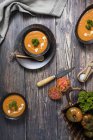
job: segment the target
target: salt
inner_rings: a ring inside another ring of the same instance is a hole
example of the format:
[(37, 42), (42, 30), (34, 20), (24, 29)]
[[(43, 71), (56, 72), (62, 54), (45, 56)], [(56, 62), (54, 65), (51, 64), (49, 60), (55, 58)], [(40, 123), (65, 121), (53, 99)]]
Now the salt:
[(84, 81), (86, 77), (86, 75), (85, 74), (81, 74), (79, 78), (80, 78), (80, 81)]

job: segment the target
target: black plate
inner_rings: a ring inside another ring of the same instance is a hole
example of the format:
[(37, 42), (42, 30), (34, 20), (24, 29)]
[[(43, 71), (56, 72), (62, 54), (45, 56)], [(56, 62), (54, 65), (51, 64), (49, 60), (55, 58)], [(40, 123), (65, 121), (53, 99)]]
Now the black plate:
[(92, 44), (93, 42), (93, 40), (85, 41), (80, 39), (79, 35), (78, 37), (77, 28), (78, 30), (78, 25), (80, 21), (83, 16), (88, 10), (93, 9), (93, 3), (92, 5), (88, 6), (81, 15), (78, 20), (75, 28), (75, 34), (79, 42), (80, 40), (81, 43), (88, 44)]
[[(1, 108), (3, 116), (7, 119), (12, 120), (16, 120), (20, 119), (24, 117), (27, 111), (27, 102), (24, 96), (23, 96), (18, 93), (10, 93), (6, 95), (1, 99), (1, 103), (0, 104), (1, 104)], [(26, 106), (24, 111), (20, 116), (16, 117), (11, 117), (4, 113), (3, 108), (3, 103), (6, 98), (10, 96), (12, 96), (13, 95), (17, 95), (21, 97), (25, 102), (25, 104)]]
[(17, 58), (18, 63), (25, 68), (33, 70), (42, 68), (43, 67), (50, 62), (54, 55), (55, 55), (56, 49), (56, 41), (52, 32), (46, 27), (42, 25), (38, 24), (35, 24), (31, 25), (22, 30), (20, 34), (19, 34), (15, 43), (15, 48), (17, 52), (22, 54), (25, 55), (26, 55), (24, 52), (23, 46), (22, 44), (22, 40), (26, 31), (31, 30), (31, 28), (34, 28), (35, 30), (35, 26), (37, 29), (37, 27), (41, 29), (39, 30), (42, 30), (42, 28), (48, 33), (50, 40), (50, 47), (47, 53), (44, 55), (45, 59), (43, 62), (39, 62), (31, 59), (25, 59)]

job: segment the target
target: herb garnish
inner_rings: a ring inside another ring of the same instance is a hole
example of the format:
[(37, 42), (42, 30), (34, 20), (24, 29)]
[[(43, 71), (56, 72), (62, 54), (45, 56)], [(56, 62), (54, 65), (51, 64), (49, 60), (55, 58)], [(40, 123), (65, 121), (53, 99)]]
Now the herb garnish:
[(39, 40), (37, 39), (32, 39), (32, 43), (34, 47), (37, 47), (39, 44)]
[(12, 110), (17, 111), (18, 110), (18, 106), (16, 101), (12, 101), (9, 105), (9, 109)]
[(91, 20), (87, 20), (87, 25), (85, 26), (87, 30), (91, 30), (91, 27), (93, 27), (93, 21)]
[(93, 21), (91, 20), (87, 20), (87, 24), (92, 26), (93, 28)]
[(93, 92), (89, 92), (81, 91), (78, 95), (78, 102), (81, 109), (83, 113), (85, 113), (91, 110), (93, 110)]
[(86, 29), (89, 30), (91, 30), (91, 26), (90, 25), (86, 25)]

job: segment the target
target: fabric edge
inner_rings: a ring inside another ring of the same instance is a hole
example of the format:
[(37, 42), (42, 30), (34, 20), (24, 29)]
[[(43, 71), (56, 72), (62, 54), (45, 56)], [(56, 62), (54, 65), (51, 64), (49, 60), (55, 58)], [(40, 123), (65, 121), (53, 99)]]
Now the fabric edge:
[(62, 0), (58, 0), (57, 5), (56, 3), (51, 12), (51, 15), (53, 15), (57, 17), (61, 17), (62, 14), (65, 6), (66, 6), (67, 0), (65, 0), (63, 3)]

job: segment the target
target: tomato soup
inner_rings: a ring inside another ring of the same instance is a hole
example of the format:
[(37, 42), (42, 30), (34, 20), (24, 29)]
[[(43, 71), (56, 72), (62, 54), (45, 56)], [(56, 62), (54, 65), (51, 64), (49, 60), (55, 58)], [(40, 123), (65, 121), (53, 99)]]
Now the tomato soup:
[(78, 35), (80, 39), (84, 41), (88, 41), (93, 39), (93, 9), (91, 9), (87, 11), (83, 16), (80, 21), (78, 26), (78, 30), (76, 31), (78, 31)]
[(24, 99), (20, 96), (18, 95), (11, 95), (9, 96), (4, 100), (3, 105), (3, 110), (6, 115), (10, 117), (17, 117), (23, 114), (25, 110), (26, 106)]
[(48, 45), (48, 40), (46, 36), (43, 32), (37, 31), (32, 31), (30, 32), (26, 35), (26, 36), (24, 40), (25, 49), (30, 53), (37, 55), (38, 55), (44, 52), (46, 49)]

